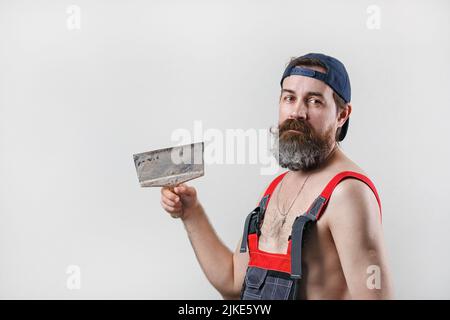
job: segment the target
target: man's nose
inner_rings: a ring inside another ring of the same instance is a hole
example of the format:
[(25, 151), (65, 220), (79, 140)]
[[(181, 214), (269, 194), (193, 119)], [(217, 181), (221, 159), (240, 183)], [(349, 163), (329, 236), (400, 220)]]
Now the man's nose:
[(299, 101), (294, 107), (292, 110), (291, 114), (289, 116), (290, 119), (300, 119), (307, 120), (308, 115), (307, 111), (308, 111), (306, 106), (303, 102)]

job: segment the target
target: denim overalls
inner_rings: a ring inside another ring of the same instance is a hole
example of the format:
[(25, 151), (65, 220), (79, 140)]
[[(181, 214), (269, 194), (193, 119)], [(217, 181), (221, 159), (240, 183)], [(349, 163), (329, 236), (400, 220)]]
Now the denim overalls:
[(319, 220), (327, 205), (329, 199), (334, 189), (339, 182), (347, 178), (355, 178), (364, 182), (371, 188), (375, 195), (381, 210), (381, 203), (376, 188), (367, 176), (351, 171), (343, 171), (333, 177), (305, 213), (297, 217), (292, 226), (292, 232), (288, 239), (288, 249), (286, 254), (271, 253), (259, 250), (258, 246), (261, 227), (265, 212), (274, 189), (287, 173), (285, 172), (274, 179), (269, 186), (259, 204), (246, 218), (240, 252), (246, 252), (248, 246), (250, 258), (240, 296), (241, 300), (293, 300), (298, 299), (299, 282), (302, 278), (302, 249), (306, 232)]

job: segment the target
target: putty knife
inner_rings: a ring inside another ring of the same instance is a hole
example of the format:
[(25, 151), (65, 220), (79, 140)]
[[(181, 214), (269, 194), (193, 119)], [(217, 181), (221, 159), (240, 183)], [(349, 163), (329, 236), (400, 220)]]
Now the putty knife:
[(155, 150), (133, 155), (135, 165), (139, 181), (141, 187), (173, 187), (179, 184), (199, 177), (204, 175), (204, 162), (203, 158), (204, 150), (204, 142), (190, 144)]

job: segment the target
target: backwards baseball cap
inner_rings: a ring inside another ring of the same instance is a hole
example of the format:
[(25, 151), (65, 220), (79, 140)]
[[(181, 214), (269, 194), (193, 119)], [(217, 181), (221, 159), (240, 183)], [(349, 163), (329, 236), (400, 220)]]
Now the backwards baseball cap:
[[(344, 65), (337, 59), (323, 54), (315, 53), (310, 53), (295, 59), (287, 66), (280, 82), (281, 88), (285, 78), (292, 75), (297, 75), (309, 77), (322, 81), (331, 87), (338, 96), (339, 96), (348, 104), (351, 100), (351, 89), (349, 77)], [(326, 73), (321, 72), (304, 67), (299, 66), (295, 66), (295, 62), (301, 63), (301, 59), (312, 59), (320, 61), (325, 67)], [(342, 127), (338, 140), (341, 141), (345, 138), (349, 124), (349, 117)]]

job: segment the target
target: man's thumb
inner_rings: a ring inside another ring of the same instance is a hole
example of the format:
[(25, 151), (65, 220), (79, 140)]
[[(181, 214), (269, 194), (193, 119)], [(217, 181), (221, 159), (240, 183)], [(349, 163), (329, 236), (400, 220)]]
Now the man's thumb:
[(192, 187), (188, 186), (185, 184), (180, 184), (179, 186), (175, 187), (174, 191), (178, 194), (181, 195), (191, 196), (195, 194), (195, 189)]

